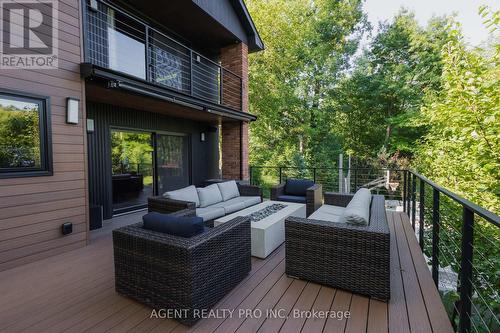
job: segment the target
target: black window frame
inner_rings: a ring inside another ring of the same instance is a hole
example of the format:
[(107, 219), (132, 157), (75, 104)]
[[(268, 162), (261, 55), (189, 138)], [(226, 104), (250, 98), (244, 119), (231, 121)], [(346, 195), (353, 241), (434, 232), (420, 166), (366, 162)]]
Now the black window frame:
[(13, 168), (0, 168), (0, 179), (13, 178), (47, 176), (53, 176), (53, 170), (52, 141), (51, 124), (50, 97), (35, 94), (4, 89), (0, 89), (0, 98), (11, 99), (17, 101), (38, 104), (39, 108), (39, 124), (40, 146), (40, 167), (35, 167), (25, 168), (21, 167)]

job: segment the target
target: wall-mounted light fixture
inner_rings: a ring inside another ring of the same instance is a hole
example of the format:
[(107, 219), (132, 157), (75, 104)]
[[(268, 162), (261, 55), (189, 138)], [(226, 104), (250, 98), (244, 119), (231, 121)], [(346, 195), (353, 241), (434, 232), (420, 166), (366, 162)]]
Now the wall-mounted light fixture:
[(74, 98), (67, 98), (66, 113), (67, 117), (66, 122), (69, 124), (78, 124), (79, 120), (79, 100)]
[(201, 132), (200, 135), (200, 140), (201, 142), (205, 142), (206, 140), (206, 134), (205, 132)]
[(93, 133), (95, 130), (94, 123), (94, 119), (87, 119), (87, 132), (89, 133)]

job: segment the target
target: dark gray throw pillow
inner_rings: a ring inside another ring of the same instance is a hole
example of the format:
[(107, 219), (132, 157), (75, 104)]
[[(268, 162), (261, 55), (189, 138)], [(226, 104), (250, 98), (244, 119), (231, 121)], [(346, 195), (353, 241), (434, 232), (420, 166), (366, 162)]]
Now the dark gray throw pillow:
[(205, 232), (205, 228), (202, 217), (181, 217), (155, 212), (151, 212), (143, 216), (143, 228), (150, 230), (188, 238), (199, 234)]
[(285, 188), (284, 190), (286, 195), (302, 196), (306, 196), (307, 189), (314, 185), (314, 183), (312, 180), (302, 179), (288, 179), (286, 182)]

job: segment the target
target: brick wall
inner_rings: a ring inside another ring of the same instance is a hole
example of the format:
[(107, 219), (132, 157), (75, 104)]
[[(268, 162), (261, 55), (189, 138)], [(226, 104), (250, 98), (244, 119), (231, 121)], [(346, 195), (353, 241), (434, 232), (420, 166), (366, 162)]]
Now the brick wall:
[[(234, 122), (222, 123), (222, 174), (223, 178), (236, 179), (249, 179), (248, 153), (248, 123)], [(220, 59), (222, 66), (228, 69), (238, 75), (242, 77), (242, 93), (241, 97), (234, 91), (239, 91), (239, 87), (234, 85), (239, 85), (239, 80), (235, 80), (235, 77), (227, 73), (224, 74), (223, 87), (223, 104), (239, 109), (240, 104), (243, 112), (248, 112), (248, 49), (247, 45), (243, 43), (239, 43), (221, 49)]]

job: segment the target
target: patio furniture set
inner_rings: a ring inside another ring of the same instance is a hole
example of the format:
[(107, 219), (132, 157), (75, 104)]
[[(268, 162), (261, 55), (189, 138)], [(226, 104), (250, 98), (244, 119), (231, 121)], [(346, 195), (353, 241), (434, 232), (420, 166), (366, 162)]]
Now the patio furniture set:
[(290, 277), (306, 280), (358, 293), (384, 301), (390, 297), (389, 274), (389, 248), (390, 238), (383, 196), (370, 194), (370, 190), (362, 189), (354, 194), (324, 193), (324, 205), (321, 185), (309, 180), (290, 180), (271, 189), (271, 200), (262, 201), (262, 192), (259, 187), (233, 181), (215, 182), (203, 188), (188, 187), (148, 199), (149, 213), (144, 216), (142, 222), (113, 230), (116, 289), (118, 293), (135, 299), (154, 308), (184, 310), (175, 317), (183, 324), (192, 325), (199, 320), (199, 309), (210, 309), (249, 274), (251, 267), (251, 256), (265, 258), (285, 242), (286, 274)]

